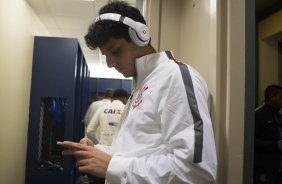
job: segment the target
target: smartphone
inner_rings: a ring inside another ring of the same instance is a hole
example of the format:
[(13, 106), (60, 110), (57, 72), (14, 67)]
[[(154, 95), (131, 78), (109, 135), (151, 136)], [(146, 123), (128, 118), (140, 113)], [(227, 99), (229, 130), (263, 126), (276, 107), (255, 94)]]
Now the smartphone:
[[(65, 148), (72, 149), (77, 149), (77, 147), (75, 146), (70, 145), (66, 144), (65, 143), (61, 141), (57, 141), (57, 145), (62, 146)], [(79, 143), (78, 142), (78, 144), (79, 144)]]
[(57, 145), (64, 146), (64, 143), (60, 141), (57, 141)]

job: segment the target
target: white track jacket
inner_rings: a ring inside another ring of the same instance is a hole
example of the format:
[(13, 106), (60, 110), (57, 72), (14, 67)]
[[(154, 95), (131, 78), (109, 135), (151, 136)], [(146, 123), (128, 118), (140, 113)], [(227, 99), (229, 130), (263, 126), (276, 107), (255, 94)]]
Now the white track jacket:
[(109, 164), (106, 176), (106, 183), (115, 184), (178, 184), (182, 183), (201, 184), (208, 184), (215, 183), (217, 164), (213, 130), (208, 107), (208, 90), (205, 82), (198, 72), (190, 66), (175, 61), (170, 52), (161, 52), (147, 55), (137, 59), (135, 64), (137, 73), (135, 90), (128, 102), (121, 120), (121, 127), (113, 142), (111, 147), (107, 147), (100, 145), (95, 145), (113, 156)]
[(89, 124), (91, 120), (94, 116), (94, 115), (99, 108), (106, 104), (110, 103), (112, 101), (109, 99), (103, 99), (101, 100), (100, 100), (92, 102), (88, 108), (84, 118), (85, 128), (86, 126), (86, 129)]
[[(112, 144), (112, 139), (115, 133), (118, 129), (118, 125), (119, 125), (122, 112), (125, 106), (120, 100), (114, 100), (111, 102), (106, 104), (98, 109), (91, 120), (88, 126), (86, 131), (87, 137), (91, 139), (91, 140), (95, 140), (96, 136), (97, 136), (99, 140), (99, 144), (108, 145), (108, 146)], [(96, 133), (96, 129), (100, 126), (100, 133), (98, 136), (94, 133)]]

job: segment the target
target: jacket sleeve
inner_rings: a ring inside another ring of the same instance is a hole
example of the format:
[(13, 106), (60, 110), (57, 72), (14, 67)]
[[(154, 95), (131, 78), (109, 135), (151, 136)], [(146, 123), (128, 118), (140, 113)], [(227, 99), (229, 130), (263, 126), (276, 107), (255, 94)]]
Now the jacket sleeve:
[(85, 127), (87, 127), (91, 119), (91, 115), (93, 112), (92, 111), (92, 107), (91, 109), (92, 105), (92, 103), (88, 108), (86, 113), (84, 117), (84, 121)]
[[(106, 178), (109, 183), (160, 183), (164, 184), (191, 183), (203, 184), (215, 182), (216, 172), (217, 167), (213, 133), (207, 103), (207, 95), (200, 83), (194, 82), (194, 88), (196, 95), (194, 99), (187, 98), (187, 94), (184, 87), (177, 80), (170, 81), (172, 84), (165, 97), (161, 95), (162, 97), (158, 112), (161, 120), (161, 129), (163, 137), (163, 142), (162, 146), (166, 148), (168, 152), (163, 154), (161, 153), (153, 154), (141, 157), (125, 157), (114, 155), (110, 161)], [(197, 103), (200, 117), (195, 120), (190, 101), (196, 100), (195, 103)], [(200, 130), (202, 125), (203, 131)]]

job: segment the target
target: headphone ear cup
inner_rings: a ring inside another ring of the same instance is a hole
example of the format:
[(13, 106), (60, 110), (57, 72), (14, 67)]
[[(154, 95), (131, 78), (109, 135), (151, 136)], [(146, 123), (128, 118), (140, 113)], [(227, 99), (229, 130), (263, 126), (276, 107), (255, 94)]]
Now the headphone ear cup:
[(95, 22), (97, 22), (101, 20), (110, 20), (114, 21), (121, 22), (126, 25), (129, 26), (128, 32), (131, 39), (133, 43), (140, 47), (144, 47), (146, 45), (150, 42), (150, 35), (148, 27), (144, 24), (139, 22), (137, 22), (128, 17), (124, 17), (119, 14), (113, 13), (107, 13), (99, 15), (96, 19)]
[(129, 31), (129, 35), (133, 43), (140, 47), (144, 46), (139, 40), (137, 34), (135, 30), (130, 27), (129, 26), (128, 33)]
[(130, 38), (131, 38), (132, 42), (136, 44), (137, 46), (142, 47), (148, 44), (150, 40), (149, 38), (145, 40), (141, 40), (138, 35), (137, 30), (136, 32), (133, 28), (129, 27), (129, 30), (128, 30)]

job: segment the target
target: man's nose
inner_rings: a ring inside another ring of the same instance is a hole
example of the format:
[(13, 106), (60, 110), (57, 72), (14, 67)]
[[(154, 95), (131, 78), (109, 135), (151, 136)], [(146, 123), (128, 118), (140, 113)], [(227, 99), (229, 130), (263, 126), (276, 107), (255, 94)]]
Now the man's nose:
[(109, 68), (115, 67), (116, 63), (112, 58), (107, 57), (106, 59), (107, 65)]

